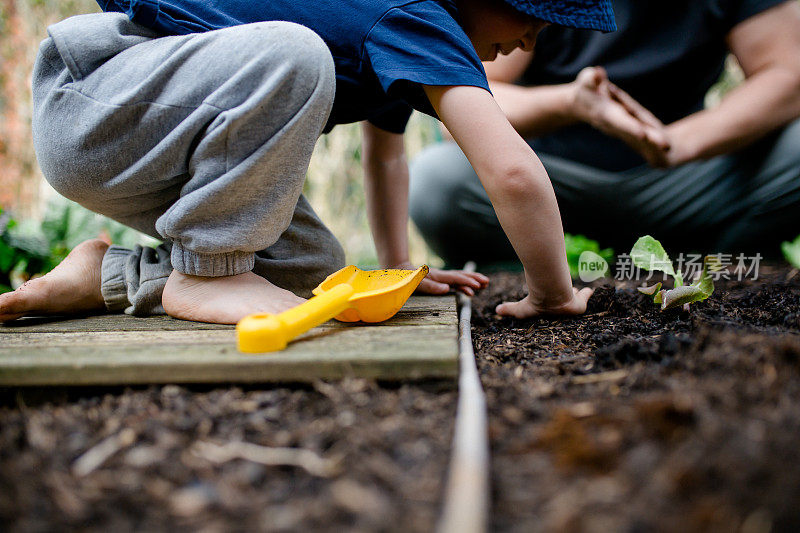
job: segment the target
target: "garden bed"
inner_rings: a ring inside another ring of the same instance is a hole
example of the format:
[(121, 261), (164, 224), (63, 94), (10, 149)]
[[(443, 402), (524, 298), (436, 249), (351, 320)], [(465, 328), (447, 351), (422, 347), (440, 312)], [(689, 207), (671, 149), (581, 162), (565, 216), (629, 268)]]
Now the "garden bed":
[(540, 319), (522, 321), (495, 316), (493, 309), (501, 301), (523, 296), (521, 274), (495, 274), (488, 289), (476, 298), (473, 320), (473, 338), (489, 409), (493, 490), (493, 529), (524, 531), (797, 531), (800, 527), (800, 277), (785, 269), (763, 268), (759, 281), (720, 281), (712, 298), (692, 305), (690, 311), (659, 311), (649, 298), (635, 291), (633, 282), (599, 283), (585, 317), (558, 320)]
[[(800, 528), (800, 279), (787, 269), (763, 268), (758, 282), (721, 281), (713, 297), (683, 310), (661, 312), (629, 282), (598, 285), (587, 315), (578, 318), (518, 320), (497, 317), (492, 310), (498, 302), (522, 296), (522, 275), (500, 272), (474, 302), (473, 339), (488, 403), (492, 460), (492, 531), (792, 531)], [(159, 530), (181, 528), (209, 530), (432, 530), (440, 512), (457, 397), (452, 383), (412, 383), (396, 386), (352, 379), (306, 386), (192, 388), (172, 386), (131, 389), (7, 389), (0, 410), (0, 522), (15, 530)], [(217, 446), (241, 441), (265, 447), (297, 447), (316, 453), (328, 465), (315, 475), (298, 466), (268, 466), (252, 460), (226, 458)]]
[[(267, 390), (244, 390), (240, 388), (192, 389), (172, 385), (142, 389), (57, 389), (8, 391), (0, 408), (0, 523), (5, 531), (257, 531), (376, 531), (402, 524), (405, 531), (431, 531), (439, 512), (455, 412), (456, 392), (450, 382), (381, 387), (370, 381), (350, 379), (331, 384), (319, 382), (313, 387), (272, 387)], [(323, 462), (300, 457), (312, 470), (296, 466), (269, 466), (257, 462), (270, 456), (265, 447), (298, 447), (316, 454)], [(259, 447), (230, 448), (235, 442), (245, 442)], [(245, 454), (248, 459), (225, 457), (234, 453)]]

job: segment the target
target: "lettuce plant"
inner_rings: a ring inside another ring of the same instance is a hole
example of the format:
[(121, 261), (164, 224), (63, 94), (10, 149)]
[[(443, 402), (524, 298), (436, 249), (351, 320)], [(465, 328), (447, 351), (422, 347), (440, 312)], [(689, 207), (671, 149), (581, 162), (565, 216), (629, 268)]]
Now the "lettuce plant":
[(9, 291), (21, 283), (20, 278), (27, 279), (33, 274), (38, 273), (51, 266), (48, 261), (49, 251), (45, 243), (38, 239), (22, 235), (18, 232), (18, 223), (0, 208), (0, 293)]
[(638, 239), (630, 253), (633, 264), (638, 267), (650, 271), (660, 271), (674, 278), (674, 288), (667, 290), (662, 289), (662, 283), (659, 282), (652, 286), (638, 288), (639, 292), (652, 296), (655, 304), (660, 304), (662, 310), (683, 306), (686, 311), (690, 303), (707, 299), (714, 291), (713, 279), (710, 273), (720, 269), (719, 260), (713, 256), (704, 256), (702, 271), (693, 283), (685, 286), (681, 272), (675, 269), (668, 255), (659, 241), (647, 235)]
[(614, 258), (614, 250), (610, 248), (601, 249), (599, 243), (582, 235), (572, 235), (565, 232), (564, 239), (565, 237), (566, 254), (571, 276), (575, 278), (579, 276), (579, 268), (580, 256), (587, 251), (595, 253), (608, 263), (612, 262)]
[(786, 260), (796, 269), (800, 269), (800, 235), (793, 242), (783, 242), (781, 245), (781, 249)]

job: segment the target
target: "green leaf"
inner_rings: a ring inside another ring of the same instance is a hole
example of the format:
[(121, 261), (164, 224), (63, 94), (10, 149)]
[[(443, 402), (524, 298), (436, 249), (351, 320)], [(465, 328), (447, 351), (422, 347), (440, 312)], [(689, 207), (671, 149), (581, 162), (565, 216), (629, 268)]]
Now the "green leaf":
[(43, 259), (47, 257), (49, 253), (47, 243), (37, 236), (33, 236), (21, 235), (16, 233), (8, 235), (7, 244), (12, 248), (16, 250), (17, 255), (25, 257), (29, 257)]
[(637, 240), (630, 253), (631, 260), (635, 266), (642, 268), (648, 271), (661, 271), (672, 276), (675, 280), (675, 287), (679, 287), (683, 285), (683, 279), (681, 273), (675, 271), (671, 260), (666, 252), (660, 242), (649, 235), (645, 235)]
[(662, 284), (663, 283), (659, 282), (654, 285), (646, 287), (638, 287), (637, 289), (640, 293), (652, 296), (656, 294), (661, 288)]
[(648, 295), (653, 297), (653, 302), (657, 304), (662, 303), (662, 290), (661, 292), (662, 282), (657, 282), (656, 284), (646, 287), (640, 287), (636, 289), (643, 294)]
[(664, 292), (661, 289), (661, 283), (660, 281), (654, 285), (650, 285), (649, 287), (638, 287), (636, 290), (642, 293), (653, 297), (653, 304), (660, 304), (662, 296)]
[(566, 233), (564, 234), (567, 259), (570, 271), (572, 277), (579, 277), (579, 263), (581, 254), (587, 251), (596, 253), (608, 263), (613, 262), (614, 252), (611, 248), (600, 249), (599, 243), (582, 235), (573, 235)]
[(800, 269), (800, 235), (792, 242), (783, 242), (781, 245), (781, 249), (786, 260), (796, 269)]
[(700, 275), (692, 285), (676, 287), (675, 289), (664, 291), (661, 310), (678, 307), (682, 305), (704, 300), (711, 296), (714, 291), (713, 277), (709, 273), (717, 270), (722, 267), (717, 257), (713, 256), (705, 256), (703, 263), (703, 269)]
[(690, 303), (702, 300), (708, 297), (701, 289), (693, 285), (685, 285), (674, 289), (665, 291), (663, 297), (663, 301), (661, 307), (662, 311), (668, 309), (679, 307), (687, 303)]
[(16, 254), (14, 249), (5, 242), (4, 240), (0, 239), (0, 272), (4, 273), (8, 273), (11, 269), (15, 262), (15, 258)]

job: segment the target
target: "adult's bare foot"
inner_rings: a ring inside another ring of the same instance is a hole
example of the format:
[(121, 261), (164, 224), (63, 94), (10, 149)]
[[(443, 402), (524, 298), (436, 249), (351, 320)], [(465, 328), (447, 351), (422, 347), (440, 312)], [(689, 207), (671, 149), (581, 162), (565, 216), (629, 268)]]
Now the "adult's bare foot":
[(278, 313), (304, 302), (305, 300), (251, 272), (232, 276), (214, 277), (201, 277), (187, 275), (173, 270), (165, 286), (162, 297), (162, 303), (166, 313), (175, 318), (213, 323), (234, 324), (249, 314), (260, 312)]
[(101, 311), (106, 308), (100, 291), (101, 281), (100, 274), (103, 256), (109, 245), (100, 239), (91, 239), (80, 244), (57, 266), (45, 276), (30, 280), (14, 291), (0, 295), (0, 322), (6, 322), (25, 316), (63, 314), (80, 314), (93, 311)]

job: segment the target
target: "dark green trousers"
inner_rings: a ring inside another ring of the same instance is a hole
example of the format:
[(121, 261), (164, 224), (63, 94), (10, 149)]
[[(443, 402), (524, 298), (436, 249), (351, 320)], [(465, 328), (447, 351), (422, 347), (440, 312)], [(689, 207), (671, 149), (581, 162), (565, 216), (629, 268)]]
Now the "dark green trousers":
[[(682, 252), (752, 254), (759, 253), (766, 258), (780, 256), (780, 241), (794, 239), (800, 232), (800, 119), (783, 129), (739, 152), (664, 170), (641, 166), (622, 172), (610, 172), (544, 153), (538, 153), (550, 177), (557, 197), (565, 231), (597, 239), (603, 247), (612, 246), (617, 253), (628, 252), (638, 236), (650, 234), (659, 239), (673, 257)], [(442, 143), (426, 148), (411, 164), (411, 217), (432, 249), (450, 266), (459, 266), (471, 259), (483, 264), (516, 260), (516, 256), (501, 227), (484, 189), (464, 155), (454, 143)]]

